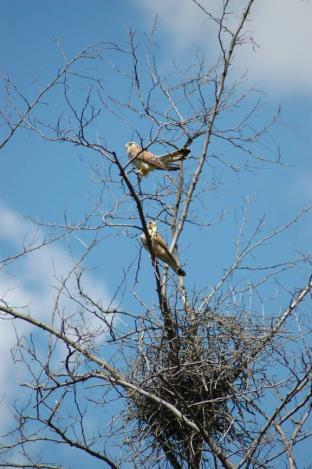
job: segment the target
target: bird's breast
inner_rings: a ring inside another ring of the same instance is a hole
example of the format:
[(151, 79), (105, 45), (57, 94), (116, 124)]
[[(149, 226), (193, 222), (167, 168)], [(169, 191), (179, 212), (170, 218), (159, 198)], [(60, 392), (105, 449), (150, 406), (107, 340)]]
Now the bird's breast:
[(142, 243), (145, 248), (147, 247), (147, 242), (145, 234), (142, 234), (140, 237)]

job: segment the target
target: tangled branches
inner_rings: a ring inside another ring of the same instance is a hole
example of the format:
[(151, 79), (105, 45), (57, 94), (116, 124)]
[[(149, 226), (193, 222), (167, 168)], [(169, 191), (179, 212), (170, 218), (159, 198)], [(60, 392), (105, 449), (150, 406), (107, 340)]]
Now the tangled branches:
[[(157, 454), (161, 448), (176, 467), (188, 460), (192, 467), (197, 467), (205, 451), (205, 445), (211, 438), (222, 448), (232, 445), (248, 448), (254, 436), (250, 428), (250, 421), (254, 413), (251, 394), (260, 395), (260, 391), (253, 389), (252, 384), (256, 379), (255, 358), (263, 339), (270, 331), (270, 327), (257, 324), (248, 317), (227, 316), (208, 309), (191, 321), (180, 312), (177, 316), (176, 325), (177, 336), (169, 343), (165, 341), (162, 335), (149, 340), (138, 353), (138, 358), (133, 362), (130, 379), (137, 382), (138, 387), (159, 397), (159, 404), (140, 394), (132, 395), (129, 407), (129, 419), (137, 423), (134, 440), (153, 439), (153, 449)], [(173, 416), (171, 408), (161, 405), (163, 401), (173, 406), (181, 413)], [(197, 429), (191, 428), (189, 421), (195, 422)]]

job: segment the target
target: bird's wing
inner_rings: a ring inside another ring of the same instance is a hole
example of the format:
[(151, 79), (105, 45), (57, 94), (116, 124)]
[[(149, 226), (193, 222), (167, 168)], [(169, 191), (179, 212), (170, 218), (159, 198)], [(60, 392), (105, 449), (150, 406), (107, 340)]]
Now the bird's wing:
[(165, 154), (158, 157), (159, 160), (166, 164), (167, 163), (175, 162), (180, 161), (186, 158), (190, 152), (190, 150), (186, 148), (181, 148), (181, 149), (168, 153)]
[[(157, 233), (149, 233), (150, 235), (152, 246), (154, 251), (156, 255), (159, 255), (159, 253), (163, 253), (161, 254), (169, 257), (173, 257), (169, 250), (169, 249), (164, 239), (161, 235), (156, 232)], [(141, 239), (142, 243), (146, 249), (148, 249), (148, 245), (146, 237), (144, 233), (141, 235)]]
[(169, 249), (166, 242), (162, 236), (158, 233), (156, 232), (153, 237), (155, 242), (156, 243), (164, 249), (168, 251), (170, 255)]
[[(158, 233), (151, 235), (151, 240), (154, 253), (157, 257), (170, 266), (178, 275), (185, 276), (186, 274), (184, 270), (180, 267), (177, 261), (174, 257), (170, 252), (168, 247), (164, 239)], [(141, 240), (143, 245), (145, 249), (149, 250), (148, 244), (146, 239), (145, 234), (141, 234)]]
[(169, 250), (169, 249), (164, 239), (157, 233), (156, 232), (155, 240), (156, 254), (158, 254), (161, 259), (167, 263), (175, 270), (177, 270), (179, 266), (176, 260)]
[(138, 152), (137, 159), (155, 168), (164, 170), (168, 169), (166, 162), (162, 161), (152, 153), (146, 150), (140, 152)]

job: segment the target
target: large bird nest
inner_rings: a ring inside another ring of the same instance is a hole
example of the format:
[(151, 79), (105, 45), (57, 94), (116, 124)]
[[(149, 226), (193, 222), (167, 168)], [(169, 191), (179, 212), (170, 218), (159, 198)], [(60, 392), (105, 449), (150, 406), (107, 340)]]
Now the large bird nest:
[[(175, 339), (170, 341), (163, 336), (155, 337), (147, 342), (140, 350), (131, 370), (131, 378), (136, 380), (140, 389), (158, 398), (153, 400), (148, 394), (133, 393), (128, 416), (136, 425), (135, 439), (149, 438), (154, 449), (163, 449), (168, 455), (171, 451), (189, 461), (190, 447), (203, 447), (203, 435), (188, 424), (187, 418), (208, 436), (221, 444), (238, 439), (247, 438), (248, 432), (244, 432), (240, 417), (249, 408), (243, 396), (248, 384), (253, 364), (252, 358), (257, 342), (256, 338), (261, 336), (263, 331), (251, 324), (249, 320), (223, 316), (207, 311), (203, 322), (203, 317), (195, 324), (186, 319), (176, 327), (177, 334)], [(170, 404), (184, 416), (182, 418), (173, 412)], [(236, 425), (236, 420), (241, 422)]]

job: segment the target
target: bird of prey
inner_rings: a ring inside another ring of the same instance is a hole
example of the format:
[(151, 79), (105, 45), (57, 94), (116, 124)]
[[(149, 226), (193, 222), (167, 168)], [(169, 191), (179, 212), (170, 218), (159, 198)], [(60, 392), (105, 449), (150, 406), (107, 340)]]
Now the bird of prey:
[(128, 155), (129, 159), (133, 159), (133, 163), (136, 168), (137, 172), (140, 176), (145, 176), (151, 171), (155, 170), (174, 171), (179, 169), (179, 166), (173, 163), (175, 163), (184, 159), (185, 159), (190, 152), (190, 150), (186, 148), (182, 148), (178, 150), (160, 156), (156, 156), (148, 150), (144, 150), (141, 146), (134, 142), (129, 142), (125, 145)]
[[(180, 276), (185, 276), (186, 274), (184, 270), (180, 266), (177, 260), (173, 256), (170, 252), (168, 247), (164, 239), (157, 232), (157, 227), (155, 221), (150, 221), (147, 225), (148, 231), (151, 241), (152, 248), (155, 255), (157, 257), (167, 264)], [(145, 249), (149, 250), (149, 246), (144, 232), (141, 236), (141, 241)]]

